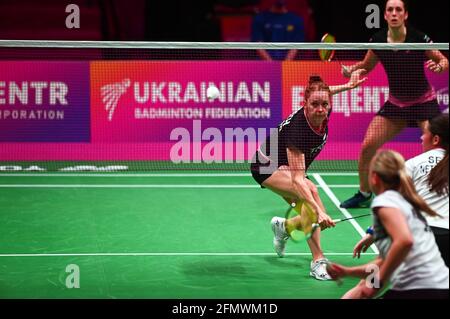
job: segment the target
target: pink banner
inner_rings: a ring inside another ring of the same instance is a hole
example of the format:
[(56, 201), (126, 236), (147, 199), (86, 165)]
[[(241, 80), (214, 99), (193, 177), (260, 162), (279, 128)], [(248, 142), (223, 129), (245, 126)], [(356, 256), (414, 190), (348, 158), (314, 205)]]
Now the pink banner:
[(42, 61), (38, 62), (26, 61), (22, 62), (12, 61), (0, 61), (0, 142), (90, 142), (89, 73), (89, 62), (52, 62)]
[[(324, 160), (355, 160), (359, 158), (360, 147), (365, 135), (366, 130), (374, 116), (381, 108), (389, 96), (389, 90), (387, 78), (383, 66), (379, 64), (367, 76), (368, 80), (358, 88), (335, 95), (332, 99), (332, 105), (333, 109), (329, 126), (329, 136), (327, 144), (318, 158)], [(283, 63), (283, 119), (303, 105), (304, 101), (304, 90), (311, 74), (319, 74), (330, 86), (343, 84), (349, 81), (341, 75), (341, 65), (337, 62), (327, 63), (325, 67), (324, 62), (287, 62)], [(407, 159), (421, 153), (420, 134), (420, 129), (406, 129), (391, 142), (383, 146), (387, 148), (398, 149)], [(427, 76), (436, 91), (442, 110), (448, 109), (448, 76), (427, 72)], [(352, 65), (357, 61), (341, 61), (345, 65)]]
[[(221, 162), (246, 159), (253, 155), (259, 141), (264, 139), (269, 130), (281, 121), (281, 68), (278, 62), (268, 63), (257, 61), (192, 62), (188, 61), (95, 61), (90, 63), (90, 75), (84, 79), (90, 81), (90, 143), (58, 143), (46, 144), (32, 143), (10, 144), (0, 150), (1, 160), (167, 160), (188, 162), (209, 161)], [(220, 89), (220, 97), (212, 102), (206, 98), (206, 91), (211, 84)]]
[[(0, 161), (39, 160), (167, 160), (186, 161), (218, 162), (249, 159), (257, 145), (280, 121), (302, 105), (305, 85), (311, 74), (319, 74), (331, 85), (344, 84), (347, 80), (340, 73), (340, 64), (309, 61), (289, 62), (231, 61), (216, 62), (202, 61), (101, 61), (89, 63), (69, 62), (16, 62), (0, 62), (0, 123), (2, 127), (0, 134)], [(365, 131), (372, 118), (388, 97), (387, 79), (382, 66), (378, 65), (368, 76), (368, 81), (359, 88), (334, 96), (329, 139), (319, 158), (329, 160), (357, 160)], [(419, 129), (408, 129), (385, 147), (397, 149), (408, 158), (421, 152)], [(443, 110), (448, 112), (448, 75), (438, 75), (427, 72), (430, 82), (434, 86), (439, 104)], [(206, 97), (206, 89), (211, 84), (217, 85), (221, 93), (219, 98), (211, 102)], [(64, 118), (57, 120), (43, 116), (51, 111), (60, 112)], [(349, 65), (355, 61), (344, 61)]]

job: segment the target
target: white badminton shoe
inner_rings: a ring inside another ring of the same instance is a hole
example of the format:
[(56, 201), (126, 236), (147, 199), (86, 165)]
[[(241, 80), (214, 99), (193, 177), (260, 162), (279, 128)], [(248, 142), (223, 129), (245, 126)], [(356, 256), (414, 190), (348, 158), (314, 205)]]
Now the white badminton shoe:
[(328, 273), (327, 270), (328, 259), (324, 258), (311, 262), (311, 266), (310, 275), (315, 278), (315, 279), (324, 281), (327, 280), (332, 280), (332, 279)]
[(285, 227), (285, 223), (286, 219), (285, 218), (277, 217), (273, 217), (271, 221), (272, 230), (274, 234), (273, 243), (274, 249), (278, 256), (280, 257), (284, 257), (285, 255), (285, 248), (288, 238), (289, 240), (289, 235), (286, 230)]

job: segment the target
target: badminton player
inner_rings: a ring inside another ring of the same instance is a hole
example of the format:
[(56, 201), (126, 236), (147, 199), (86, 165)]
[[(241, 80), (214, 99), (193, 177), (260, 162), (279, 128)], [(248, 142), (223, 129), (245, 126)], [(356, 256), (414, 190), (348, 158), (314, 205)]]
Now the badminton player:
[[(327, 141), (328, 133), (328, 123), (331, 111), (331, 95), (357, 87), (367, 79), (360, 79), (360, 75), (364, 70), (357, 70), (352, 75), (348, 83), (343, 85), (330, 87), (318, 76), (311, 76), (305, 92), (305, 105), (279, 125), (276, 136), (271, 134), (256, 153), (252, 161), (251, 168), (252, 176), (263, 188), (267, 188), (284, 198), (289, 204), (303, 199), (310, 206), (318, 218), (318, 222), (322, 228), (335, 226), (333, 220), (327, 215), (323, 204), (319, 197), (316, 186), (307, 178), (306, 171), (313, 161), (317, 157)], [(326, 262), (320, 244), (320, 228), (307, 241), (313, 256), (310, 275), (320, 280), (330, 280), (326, 270)], [(274, 249), (280, 257), (284, 256), (285, 246), (289, 236), (286, 228), (292, 227), (293, 220), (275, 217), (272, 220), (272, 229), (275, 235), (274, 240)]]
[(443, 218), (426, 217), (433, 232), (441, 254), (447, 266), (449, 261), (449, 164), (448, 160), (449, 154), (449, 114), (443, 114), (432, 119), (426, 124), (421, 138), (424, 152), (420, 155), (407, 161), (406, 164), (407, 171), (413, 180), (418, 193), (427, 203), (427, 204)]
[(412, 181), (406, 172), (404, 159), (399, 153), (388, 150), (378, 152), (371, 162), (369, 173), (369, 183), (372, 190), (377, 195), (371, 204), (374, 217), (374, 235), (375, 243), (381, 252), (376, 260), (366, 265), (354, 267), (347, 267), (331, 263), (328, 268), (329, 275), (335, 279), (347, 276), (366, 278), (370, 272), (367, 271), (369, 265), (377, 264), (379, 271), (374, 273), (376, 281), (370, 282), (363, 279), (357, 286), (346, 293), (342, 298), (372, 298), (390, 281), (391, 287), (383, 297), (387, 299), (432, 298), (448, 298), (449, 288), (449, 271), (442, 258), (432, 232), (423, 214), (433, 217), (438, 216), (416, 192)]
[[(444, 261), (448, 268), (449, 260), (449, 175), (448, 169), (449, 165), (448, 161), (449, 141), (449, 114), (443, 114), (434, 118), (425, 125), (421, 139), (424, 153), (421, 154), (411, 159), (406, 162), (406, 168), (409, 175), (413, 180), (417, 192), (434, 211), (438, 213), (441, 217), (436, 218), (425, 215), (427, 221), (431, 228)], [(361, 251), (365, 252), (373, 242), (373, 235), (369, 234), (358, 242), (354, 249), (354, 256), (359, 258)]]
[[(352, 71), (363, 68), (369, 72), (374, 69), (377, 64), (381, 62), (387, 74), (389, 85), (389, 96), (388, 100), (372, 120), (366, 132), (359, 158), (359, 179), (360, 189), (354, 196), (341, 203), (341, 207), (346, 208), (368, 207), (373, 196), (369, 189), (367, 174), (370, 160), (384, 143), (391, 140), (405, 128), (418, 126), (422, 129), (427, 120), (441, 113), (436, 98), (436, 93), (426, 78), (424, 66), (436, 73), (442, 73), (448, 70), (448, 60), (440, 51), (434, 50), (425, 51), (389, 50), (369, 50), (363, 61), (351, 66), (343, 66), (342, 71), (345, 76), (349, 77)], [(425, 34), (406, 24), (408, 17), (408, 9), (404, 0), (387, 0), (384, 15), (389, 28), (383, 29), (374, 35), (371, 41), (378, 43), (432, 43), (431, 39)]]

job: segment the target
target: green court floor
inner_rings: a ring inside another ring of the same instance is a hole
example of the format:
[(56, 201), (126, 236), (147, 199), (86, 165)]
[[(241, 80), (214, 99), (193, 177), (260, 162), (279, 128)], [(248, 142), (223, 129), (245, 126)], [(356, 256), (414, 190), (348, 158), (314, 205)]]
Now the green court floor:
[[(261, 190), (247, 173), (165, 172), (152, 174), (73, 173), (34, 173), (0, 174), (0, 298), (288, 298), (338, 298), (356, 283), (357, 279), (347, 279), (340, 287), (334, 282), (320, 282), (309, 276), (310, 253), (305, 242), (288, 244), (286, 258), (278, 258), (272, 248), (271, 218), (276, 215), (283, 216), (286, 206), (283, 200), (267, 190)], [(322, 246), (329, 260), (351, 265), (366, 262), (374, 258), (375, 252), (371, 250), (359, 260), (352, 259), (353, 247), (371, 221), (370, 216), (341, 224), (322, 233)], [(318, 185), (329, 214), (334, 218), (343, 218), (345, 213), (337, 208), (336, 203), (354, 193), (358, 177), (354, 174), (313, 174), (313, 179)], [(68, 288), (65, 280), (72, 274), (66, 270), (69, 265), (78, 265), (80, 288)], [(354, 215), (368, 213), (368, 209), (349, 211)]]

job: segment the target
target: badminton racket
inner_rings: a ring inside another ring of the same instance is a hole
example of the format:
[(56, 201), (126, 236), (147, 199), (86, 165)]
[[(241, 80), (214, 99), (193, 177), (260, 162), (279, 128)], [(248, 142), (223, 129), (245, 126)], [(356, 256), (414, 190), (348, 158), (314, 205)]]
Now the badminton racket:
[[(319, 52), (319, 56), (322, 61), (331, 62), (333, 59), (338, 62), (345, 71), (348, 72), (348, 68), (342, 64), (342, 62), (336, 57), (335, 56), (335, 50), (333, 49), (320, 49)], [(336, 37), (331, 34), (327, 33), (326, 32), (321, 39), (321, 43), (336, 43)]]
[[(291, 203), (285, 214), (285, 219), (290, 221), (286, 223), (286, 228), (288, 233), (293, 241), (298, 242), (311, 238), (314, 233), (320, 226), (318, 223), (317, 215), (306, 201), (302, 200), (296, 203)], [(370, 213), (338, 219), (332, 219), (335, 224), (364, 217), (370, 216), (372, 214)]]

